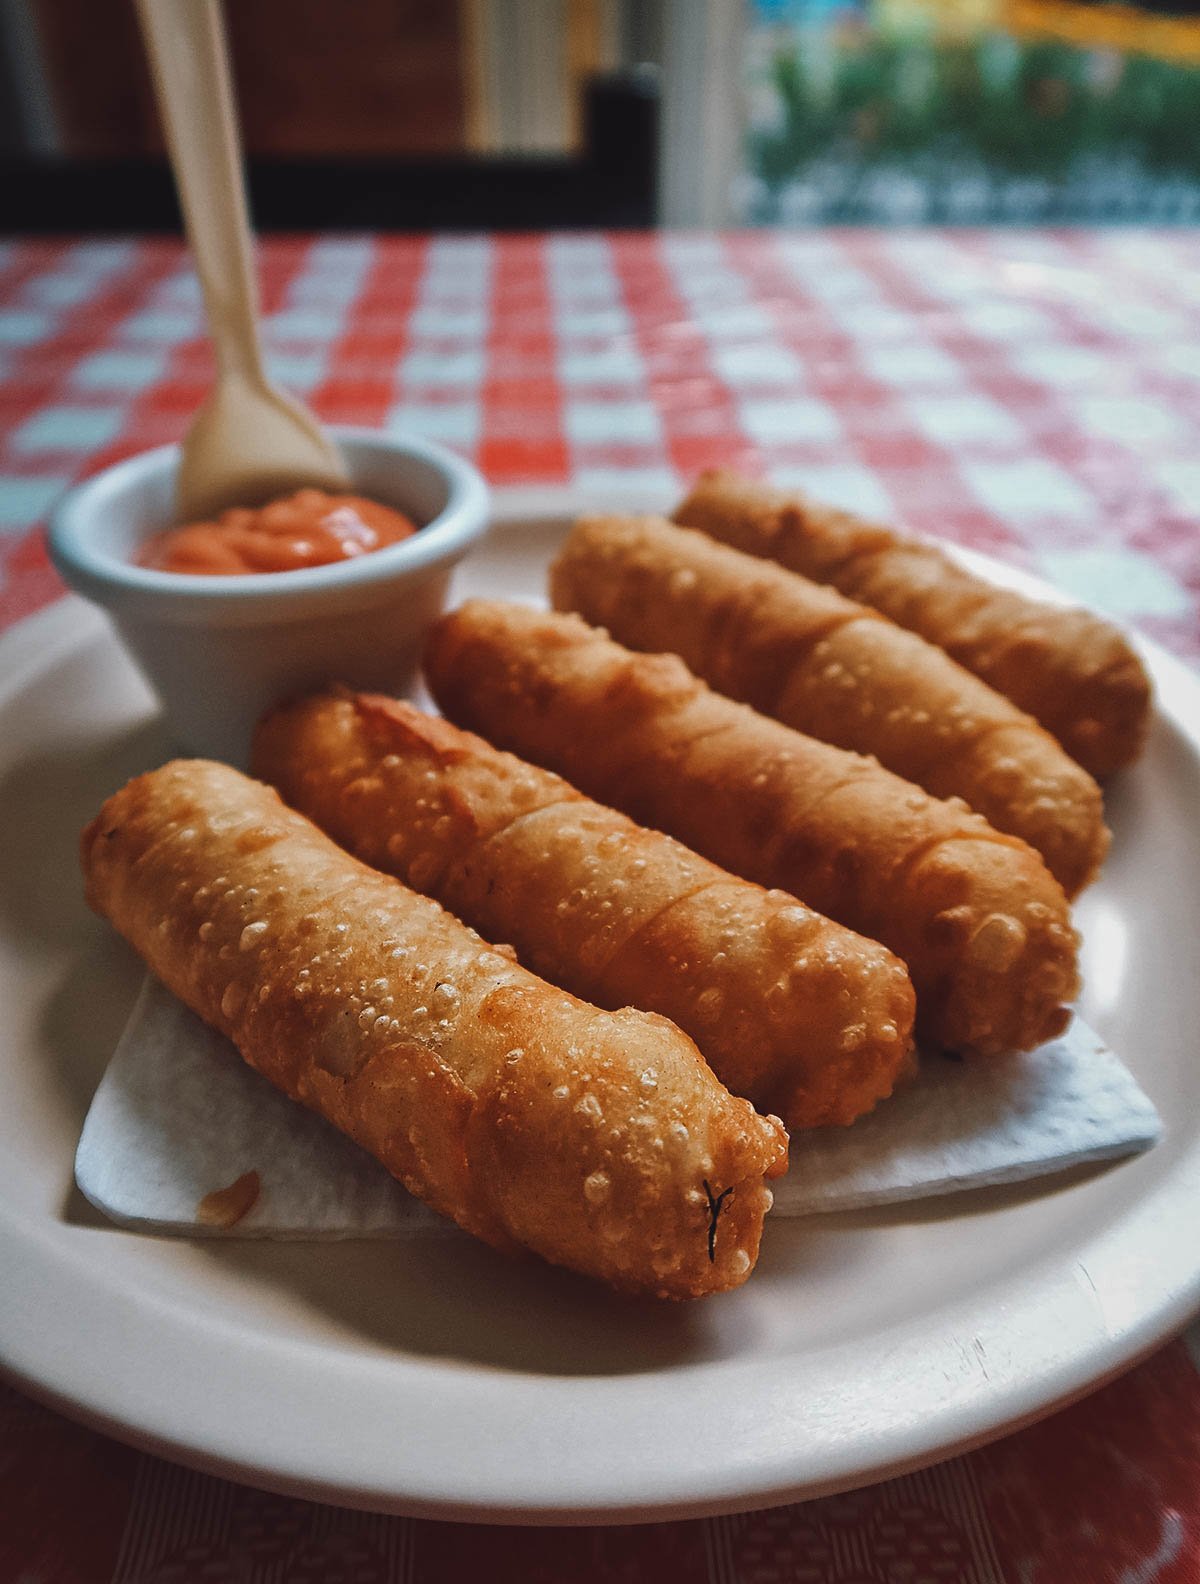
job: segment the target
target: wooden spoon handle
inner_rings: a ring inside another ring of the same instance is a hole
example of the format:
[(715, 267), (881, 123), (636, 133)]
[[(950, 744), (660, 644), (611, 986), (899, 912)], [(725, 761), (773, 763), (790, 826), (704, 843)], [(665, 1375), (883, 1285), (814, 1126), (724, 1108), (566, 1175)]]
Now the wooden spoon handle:
[(205, 300), (210, 329), (221, 376), (235, 374), (261, 382), (264, 376), (257, 326), (257, 297), (235, 106), (219, 0), (138, 0), (138, 11), (190, 243)]

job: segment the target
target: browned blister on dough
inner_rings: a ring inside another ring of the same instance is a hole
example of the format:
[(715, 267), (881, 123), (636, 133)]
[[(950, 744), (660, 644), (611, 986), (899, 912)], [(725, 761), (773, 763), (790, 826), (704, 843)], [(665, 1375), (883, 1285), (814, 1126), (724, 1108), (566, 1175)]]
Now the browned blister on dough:
[(812, 739), (707, 689), (676, 656), (633, 654), (579, 619), (486, 601), (470, 601), (434, 628), (425, 666), (436, 699), (450, 717), (561, 773), (592, 795), (619, 805), (636, 820), (665, 830), (736, 874), (785, 889), (827, 915), (888, 946), (907, 964), (917, 992), (917, 1037), (932, 1044), (990, 1054), (1032, 1047), (1064, 1030), (1078, 985), (1076, 940), (1064, 894), (1037, 854), (1020, 839), (999, 833), (960, 802), (938, 800), (863, 757)]
[(722, 469), (704, 473), (674, 515), (677, 521), (751, 554), (769, 558), (873, 608), (933, 643), (1040, 722), (1081, 766), (1100, 780), (1136, 760), (1144, 746), (1150, 718), (1151, 690), (1147, 673), (1131, 644), (1114, 624), (1084, 609), (1059, 607), (997, 587), (963, 568), (938, 546), (818, 502), (800, 492), (774, 490)]
[(428, 893), (490, 938), (510, 941), (533, 971), (602, 1007), (637, 1006), (666, 1015), (691, 1036), (724, 1084), (795, 1127), (851, 1122), (887, 1094), (910, 1061), (914, 995), (904, 967), (890, 951), (823, 917), (781, 890), (769, 891), (730, 874), (672, 839), (584, 796), (565, 781), (403, 701), (337, 690), (301, 699), (270, 712), (255, 734), (254, 768), (295, 806), (361, 859)]
[[(785, 1168), (786, 1136), (780, 1124), (724, 1090), (687, 1037), (663, 1018), (634, 1011), (600, 1011), (537, 979), (435, 903), (355, 860), (259, 782), (207, 761), (177, 761), (135, 780), (110, 799), (82, 836), (87, 900), (128, 938), (158, 977), (193, 1010), (231, 1039), (251, 1066), (364, 1146), (423, 1201), (499, 1249), (525, 1249), (624, 1289), (678, 1299), (737, 1286), (753, 1267), (770, 1194), (765, 1181)], [(708, 1190), (731, 1188), (710, 1251)]]
[(960, 796), (997, 829), (1019, 836), (1036, 849), (1070, 896), (1093, 877), (1108, 847), (1100, 787), (1035, 720), (927, 641), (834, 590), (657, 517), (595, 517), (579, 520), (550, 570), (555, 607), (576, 611), (633, 649), (674, 651), (712, 687), (825, 742), (873, 756), (892, 771), (939, 797)]

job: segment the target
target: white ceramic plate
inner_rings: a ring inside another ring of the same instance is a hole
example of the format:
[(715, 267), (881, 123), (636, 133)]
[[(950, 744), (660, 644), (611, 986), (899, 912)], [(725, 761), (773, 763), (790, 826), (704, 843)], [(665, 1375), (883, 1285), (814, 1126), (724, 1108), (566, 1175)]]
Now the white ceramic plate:
[[(77, 1416), (140, 1445), (253, 1483), (342, 1503), (428, 1516), (523, 1522), (685, 1517), (761, 1506), (865, 1483), (981, 1442), (1084, 1391), (1180, 1327), (1200, 1301), (1200, 987), (1195, 944), (1200, 931), (1200, 681), (1148, 644), (1160, 708), (1146, 759), (1111, 792), (1115, 845), (1104, 878), (1083, 900), (1087, 1019), (1125, 1058), (1167, 1121), (1165, 1142), (1136, 1161), (1021, 1188), (982, 1191), (919, 1206), (769, 1224), (759, 1269), (740, 1292), (689, 1307), (623, 1300), (578, 1277), (506, 1260), (457, 1233), (399, 1246), (155, 1240), (102, 1224), (72, 1187), (71, 1163), (83, 1116), (141, 977), (132, 953), (82, 905), (75, 847), (78, 829), (123, 778), (167, 758), (170, 746), (147, 695), (99, 616), (68, 599), (0, 640), (0, 1355), (18, 1381)], [(540, 498), (541, 515), (509, 521), (460, 573), (457, 592), (535, 598), (570, 500)], [(1037, 590), (1033, 583), (976, 559), (1000, 580)]]

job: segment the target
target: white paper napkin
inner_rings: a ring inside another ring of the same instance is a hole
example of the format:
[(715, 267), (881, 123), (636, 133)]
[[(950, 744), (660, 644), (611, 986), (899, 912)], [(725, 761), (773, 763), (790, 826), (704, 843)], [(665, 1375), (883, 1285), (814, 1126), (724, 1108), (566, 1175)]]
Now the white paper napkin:
[[(449, 1226), (410, 1196), (378, 1164), (324, 1121), (285, 1098), (245, 1064), (233, 1048), (149, 976), (87, 1115), (76, 1158), (76, 1180), (87, 1199), (113, 1221), (146, 1231), (286, 1238), (390, 1237)], [(924, 1060), (918, 1079), (850, 1128), (818, 1130), (794, 1137), (789, 1175), (775, 1186), (776, 1214), (799, 1215), (896, 1202), (1045, 1175), (1070, 1166), (1137, 1153), (1151, 1146), (1162, 1133), (1158, 1115), (1125, 1066), (1078, 1018), (1063, 1037), (1030, 1054), (983, 1061)], [(241, 1180), (251, 1204), (232, 1229), (205, 1221), (200, 1202)]]

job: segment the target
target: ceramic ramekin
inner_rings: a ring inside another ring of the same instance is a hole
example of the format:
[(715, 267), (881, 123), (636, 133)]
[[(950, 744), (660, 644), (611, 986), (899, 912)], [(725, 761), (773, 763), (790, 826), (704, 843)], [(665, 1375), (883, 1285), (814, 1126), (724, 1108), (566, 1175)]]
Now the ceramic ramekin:
[(102, 607), (160, 699), (179, 744), (193, 753), (245, 764), (254, 721), (279, 699), (337, 680), (356, 687), (403, 692), (413, 679), (426, 632), (442, 609), (452, 568), (487, 532), (487, 489), (475, 468), (432, 442), (340, 427), (332, 431), (348, 466), (354, 492), (404, 511), (423, 526), (412, 538), (352, 560), (296, 571), (235, 576), (201, 576), (152, 570), (135, 564), (136, 547), (150, 534), (172, 523), (179, 447), (157, 448), (116, 465), (71, 491), (53, 514), (49, 537), (50, 557), (68, 585)]

